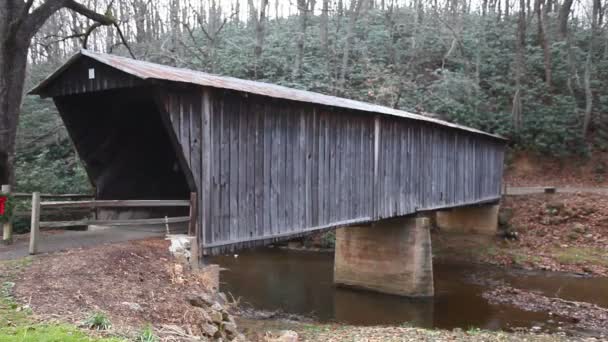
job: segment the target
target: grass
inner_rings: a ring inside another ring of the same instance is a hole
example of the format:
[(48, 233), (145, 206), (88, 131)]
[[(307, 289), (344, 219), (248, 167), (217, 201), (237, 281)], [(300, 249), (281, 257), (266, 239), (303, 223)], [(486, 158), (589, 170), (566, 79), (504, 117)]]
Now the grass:
[(155, 336), (153, 331), (150, 325), (148, 325), (142, 330), (137, 338), (137, 342), (157, 342), (158, 338)]
[(86, 332), (72, 325), (57, 323), (44, 323), (38, 322), (33, 318), (30, 308), (21, 306), (13, 299), (12, 292), (14, 285), (14, 278), (17, 273), (31, 264), (31, 257), (12, 261), (0, 261), (0, 342), (16, 341), (21, 342), (117, 342), (125, 340), (117, 338), (101, 338), (89, 336)]
[(111, 328), (111, 323), (109, 319), (106, 315), (106, 314), (101, 312), (97, 312), (90, 316), (84, 323), (89, 329), (98, 330), (107, 330)]

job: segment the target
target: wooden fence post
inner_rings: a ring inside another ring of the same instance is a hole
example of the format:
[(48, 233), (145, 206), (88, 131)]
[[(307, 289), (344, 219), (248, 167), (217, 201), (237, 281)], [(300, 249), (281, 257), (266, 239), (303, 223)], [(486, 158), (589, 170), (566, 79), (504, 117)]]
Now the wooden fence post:
[[(10, 222), (5, 222), (3, 225), (3, 242), (7, 244), (8, 244), (12, 243), (12, 239), (13, 231), (12, 223), (9, 221)], [(10, 185), (2, 185), (0, 190), (0, 194), (8, 195), (11, 193), (11, 189)]]
[(188, 235), (192, 236), (196, 234), (197, 212), (197, 193), (193, 192), (191, 192), (190, 197), (190, 210), (189, 215), (190, 219), (188, 229)]
[(40, 220), (40, 193), (35, 191), (32, 195), (32, 203), (31, 226), (30, 237), (29, 254), (33, 255), (37, 253), (38, 251), (39, 228)]

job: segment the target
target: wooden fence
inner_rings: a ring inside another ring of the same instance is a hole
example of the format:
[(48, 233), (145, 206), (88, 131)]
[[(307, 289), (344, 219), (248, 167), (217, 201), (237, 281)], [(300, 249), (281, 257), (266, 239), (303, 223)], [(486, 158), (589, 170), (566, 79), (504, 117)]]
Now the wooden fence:
[[(27, 198), (31, 196), (31, 219), (29, 253), (35, 255), (38, 251), (38, 245), (40, 238), (40, 228), (56, 228), (93, 225), (116, 226), (125, 226), (163, 224), (167, 225), (178, 223), (188, 223), (188, 235), (194, 235), (196, 230), (197, 204), (197, 193), (191, 193), (189, 200), (94, 200), (94, 195), (78, 194), (43, 194), (36, 192), (31, 194), (23, 193), (10, 193), (10, 187), (2, 185), (0, 194), (9, 194), (14, 198)], [(70, 221), (41, 221), (41, 210), (53, 208), (58, 209), (88, 209), (92, 210), (100, 208), (136, 208), (145, 207), (149, 208), (160, 207), (189, 207), (189, 216), (140, 219), (103, 220), (91, 219), (85, 219)], [(12, 240), (12, 224), (6, 223), (3, 230), (3, 241), (9, 244)], [(43, 201), (40, 199), (56, 199)]]

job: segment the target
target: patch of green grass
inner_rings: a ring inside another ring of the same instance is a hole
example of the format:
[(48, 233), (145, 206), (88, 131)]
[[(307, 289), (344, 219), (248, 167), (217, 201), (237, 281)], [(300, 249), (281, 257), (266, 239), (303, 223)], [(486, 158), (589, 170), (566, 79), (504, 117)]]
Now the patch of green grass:
[(147, 325), (140, 333), (137, 338), (137, 342), (157, 342), (158, 338), (154, 333), (151, 326)]
[(116, 338), (97, 338), (88, 336), (83, 332), (75, 327), (69, 325), (59, 324), (34, 324), (32, 325), (21, 325), (14, 327), (10, 327), (0, 328), (0, 341), (39, 342), (112, 342), (124, 341)]
[(23, 342), (115, 342), (124, 341), (123, 339), (113, 338), (100, 338), (88, 336), (84, 331), (80, 330), (76, 327), (68, 324), (42, 323), (35, 322), (31, 315), (31, 310), (27, 307), (20, 306), (14, 299), (12, 295), (12, 291), (14, 286), (15, 275), (22, 269), (30, 265), (32, 261), (31, 257), (22, 259), (7, 261), (0, 261), (0, 342), (16, 341)]
[(608, 252), (599, 248), (573, 247), (566, 248), (561, 248), (554, 250), (553, 255), (556, 260), (564, 264), (578, 264), (576, 265), (587, 264), (600, 265), (608, 267)]
[(105, 313), (101, 312), (97, 312), (90, 316), (84, 323), (84, 325), (88, 327), (89, 329), (98, 330), (108, 330), (111, 326), (112, 325), (109, 319)]

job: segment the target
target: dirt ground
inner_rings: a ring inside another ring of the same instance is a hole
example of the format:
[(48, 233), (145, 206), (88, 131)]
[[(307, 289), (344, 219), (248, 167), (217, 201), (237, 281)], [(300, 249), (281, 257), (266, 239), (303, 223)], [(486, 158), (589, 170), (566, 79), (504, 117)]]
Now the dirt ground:
[(27, 303), (37, 315), (43, 318), (51, 318), (78, 324), (94, 313), (102, 312), (108, 315), (115, 331), (127, 335), (149, 324), (154, 324), (154, 328), (158, 330), (162, 325), (176, 325), (193, 334), (198, 334), (197, 328), (202, 320), (199, 311), (185, 300), (188, 294), (206, 292), (205, 280), (186, 271), (181, 272), (168, 250), (169, 242), (161, 239), (150, 239), (68, 251), (45, 256), (34, 259), (31, 266), (16, 279), (15, 295), (19, 302)]
[(433, 248), (439, 258), (443, 256), (473, 258), (477, 261), (506, 266), (514, 266), (526, 268), (581, 273), (608, 276), (608, 196), (593, 194), (560, 194), (548, 195), (540, 194), (538, 195), (516, 196), (504, 198), (501, 207), (502, 227), (517, 234), (517, 239), (490, 238), (476, 237), (468, 235), (448, 235), (441, 233), (433, 235)]
[(551, 158), (537, 154), (526, 152), (515, 152), (510, 155), (505, 172), (505, 183), (509, 186), (513, 187), (536, 186), (575, 187), (608, 186), (608, 152), (600, 152), (598, 151), (593, 153), (591, 158), (571, 156), (566, 159)]

